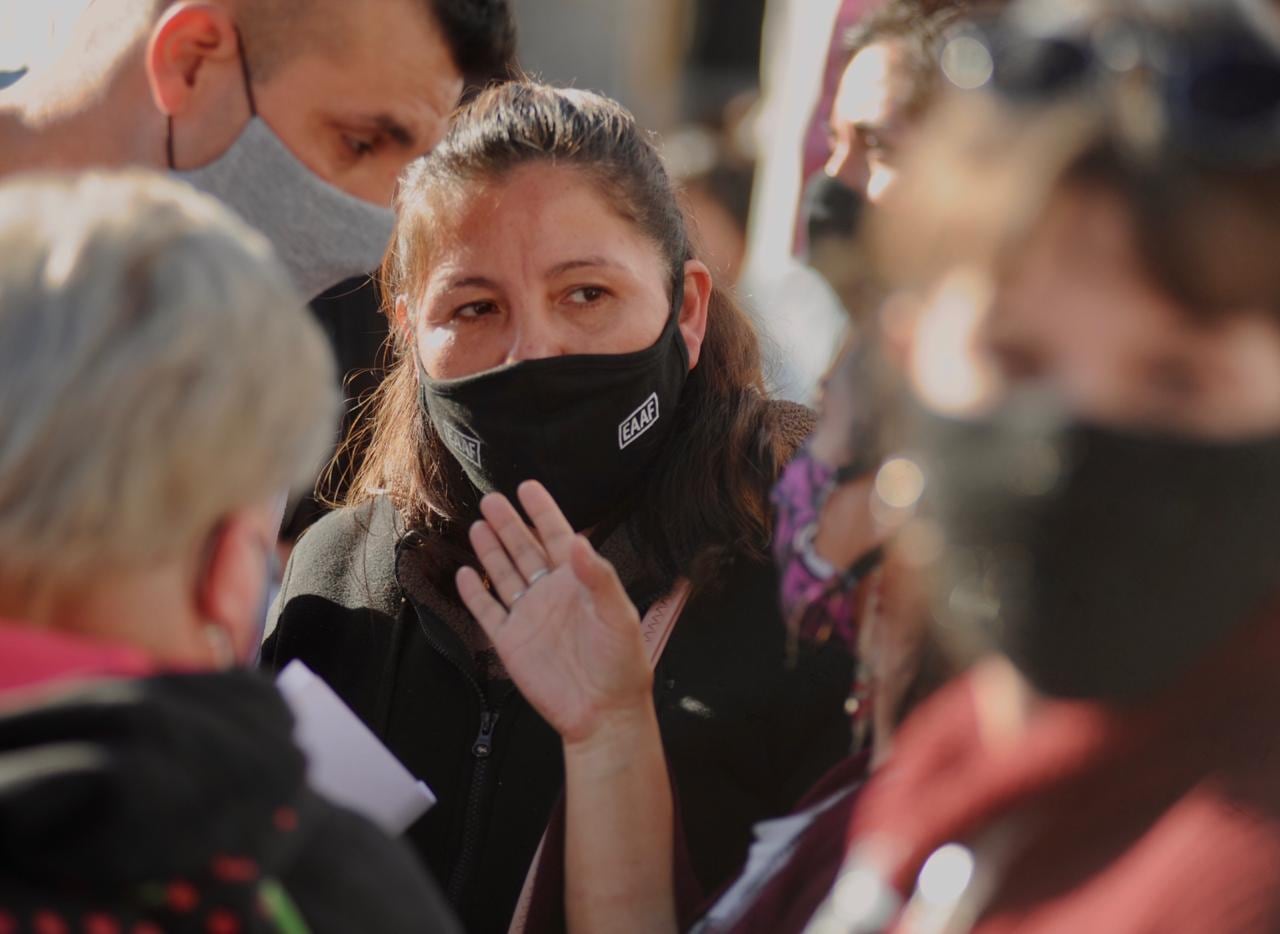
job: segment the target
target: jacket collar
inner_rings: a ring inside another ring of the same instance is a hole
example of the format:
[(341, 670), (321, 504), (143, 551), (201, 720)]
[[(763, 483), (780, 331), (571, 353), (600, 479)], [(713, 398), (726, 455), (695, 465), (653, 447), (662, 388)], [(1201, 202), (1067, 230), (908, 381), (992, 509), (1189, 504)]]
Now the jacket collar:
[(40, 687), (64, 681), (114, 677), (143, 676), (155, 672), (155, 666), (143, 652), (127, 646), (99, 641), (36, 627), (16, 621), (0, 620), (0, 697), (11, 692)]

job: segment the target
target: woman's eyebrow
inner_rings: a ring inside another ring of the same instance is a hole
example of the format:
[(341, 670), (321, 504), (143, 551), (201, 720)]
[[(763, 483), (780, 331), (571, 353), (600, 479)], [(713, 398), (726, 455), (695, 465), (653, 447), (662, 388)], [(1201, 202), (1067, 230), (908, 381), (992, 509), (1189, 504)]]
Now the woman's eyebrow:
[(554, 265), (547, 270), (546, 276), (552, 278), (577, 269), (584, 268), (604, 267), (618, 269), (624, 269), (620, 264), (601, 256), (591, 256), (570, 260)]
[(493, 280), (483, 276), (473, 275), (449, 279), (446, 285), (446, 290), (453, 290), (472, 287), (476, 288), (497, 289), (497, 283)]

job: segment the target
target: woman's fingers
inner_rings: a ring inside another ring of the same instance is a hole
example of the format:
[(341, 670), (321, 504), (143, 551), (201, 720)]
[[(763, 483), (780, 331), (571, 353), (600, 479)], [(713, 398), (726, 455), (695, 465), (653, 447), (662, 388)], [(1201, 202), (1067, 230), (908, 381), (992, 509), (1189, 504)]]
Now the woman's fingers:
[(493, 585), (498, 595), (508, 607), (528, 588), (527, 580), (516, 567), (489, 522), (481, 521), (473, 524), (470, 529), (469, 537), (477, 558)]
[(480, 507), (483, 515), (522, 576), (524, 583), (553, 569), (550, 558), (509, 500), (501, 494), (488, 494), (481, 500)]
[(526, 513), (532, 521), (547, 555), (550, 559), (553, 567), (558, 567), (569, 561), (575, 536), (574, 530), (553, 498), (543, 485), (536, 481), (527, 481), (518, 486), (517, 495)]
[(598, 554), (584, 536), (577, 535), (571, 543), (571, 564), (575, 575), (581, 584), (590, 592), (598, 612), (609, 617), (611, 622), (623, 617), (634, 617), (638, 622), (638, 616), (612, 564)]
[(488, 591), (478, 573), (470, 567), (463, 567), (457, 572), (456, 581), (459, 593), (464, 603), (473, 616), (479, 623), (492, 642), (496, 639), (497, 631), (506, 621), (508, 614), (504, 607)]

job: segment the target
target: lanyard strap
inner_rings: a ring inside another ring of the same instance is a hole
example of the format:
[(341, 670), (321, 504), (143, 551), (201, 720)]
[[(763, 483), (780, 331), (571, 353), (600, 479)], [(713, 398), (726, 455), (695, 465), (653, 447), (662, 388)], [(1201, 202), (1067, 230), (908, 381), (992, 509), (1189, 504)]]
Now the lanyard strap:
[(646, 648), (650, 666), (655, 669), (669, 640), (674, 627), (688, 600), (692, 588), (688, 579), (680, 578), (669, 593), (655, 602), (646, 613), (641, 622), (642, 635)]

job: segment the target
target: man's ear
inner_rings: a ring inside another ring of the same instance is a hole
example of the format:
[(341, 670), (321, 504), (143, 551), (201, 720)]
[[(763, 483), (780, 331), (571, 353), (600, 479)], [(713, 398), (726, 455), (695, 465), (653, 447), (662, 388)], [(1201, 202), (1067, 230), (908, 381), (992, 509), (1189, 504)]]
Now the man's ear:
[(158, 109), (169, 117), (181, 114), (191, 108), (201, 85), (211, 68), (233, 66), (239, 75), (240, 43), (234, 20), (224, 7), (212, 3), (184, 0), (167, 9), (153, 28), (147, 47), (145, 61), (152, 97)]
[(706, 264), (696, 260), (685, 262), (684, 291), (683, 303), (678, 316), (678, 325), (688, 351), (690, 371), (697, 367), (706, 331), (709, 306), (713, 288), (712, 276)]
[(274, 544), (265, 540), (264, 524), (247, 509), (226, 517), (214, 531), (206, 547), (205, 559), (197, 571), (196, 594), (198, 615), (205, 625), (217, 626), (228, 636), (238, 659), (248, 658), (256, 647), (251, 645), (257, 631), (257, 616), (262, 610), (267, 581), (268, 565), (267, 551)]

